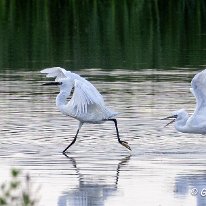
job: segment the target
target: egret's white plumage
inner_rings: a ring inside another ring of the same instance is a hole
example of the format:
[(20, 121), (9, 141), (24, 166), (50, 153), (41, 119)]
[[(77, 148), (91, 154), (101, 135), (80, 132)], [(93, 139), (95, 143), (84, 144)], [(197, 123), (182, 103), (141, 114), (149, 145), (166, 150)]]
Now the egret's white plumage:
[[(51, 77), (55, 78), (55, 82), (43, 84), (46, 85), (59, 85), (60, 89), (60, 93), (56, 96), (56, 104), (59, 110), (64, 114), (79, 120), (80, 124), (73, 142), (63, 151), (65, 152), (75, 141), (78, 133), (83, 123), (102, 123), (108, 120), (114, 121), (116, 129), (118, 139), (119, 143), (126, 147), (126, 148), (131, 149), (126, 142), (120, 140), (117, 125), (116, 119), (112, 119), (119, 113), (111, 111), (105, 104), (103, 98), (96, 88), (88, 81), (84, 78), (76, 74), (59, 67), (54, 67), (52, 68), (48, 68), (41, 71), (41, 73), (45, 73), (47, 77)], [(72, 90), (74, 90), (70, 101), (67, 100), (71, 94)]]
[(175, 118), (171, 121), (171, 122), (166, 125), (168, 125), (173, 122), (175, 122), (175, 129), (181, 132), (187, 133), (206, 134), (206, 69), (202, 71), (195, 75), (191, 82), (192, 89), (191, 87), (190, 90), (195, 97), (196, 99), (196, 105), (194, 113), (189, 117), (188, 113), (183, 109), (173, 112), (172, 116), (163, 119)]

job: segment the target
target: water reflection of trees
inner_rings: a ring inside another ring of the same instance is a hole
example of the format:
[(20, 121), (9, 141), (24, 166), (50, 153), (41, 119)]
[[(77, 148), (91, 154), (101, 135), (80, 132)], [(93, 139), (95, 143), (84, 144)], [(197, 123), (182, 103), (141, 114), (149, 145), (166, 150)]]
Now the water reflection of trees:
[[(118, 183), (121, 170), (122, 167), (128, 164), (130, 157), (131, 156), (128, 156), (124, 158), (116, 165), (116, 169), (111, 169), (109, 165), (105, 165), (106, 167), (106, 172), (102, 171), (103, 168), (93, 168), (89, 169), (86, 171), (81, 170), (77, 165), (76, 161), (74, 158), (68, 157), (76, 171), (78, 178), (79, 183), (77, 187), (65, 192), (59, 197), (58, 205), (61, 206), (73, 206), (71, 205), (80, 206), (87, 206), (94, 205), (103, 206), (106, 199), (111, 196), (115, 195), (115, 194), (118, 190)], [(95, 170), (95, 174), (93, 173), (93, 169)], [(111, 172), (116, 174), (111, 175)], [(98, 175), (98, 173), (101, 173), (101, 176)], [(109, 170), (109, 176), (107, 173)], [(93, 174), (88, 174), (91, 172)]]

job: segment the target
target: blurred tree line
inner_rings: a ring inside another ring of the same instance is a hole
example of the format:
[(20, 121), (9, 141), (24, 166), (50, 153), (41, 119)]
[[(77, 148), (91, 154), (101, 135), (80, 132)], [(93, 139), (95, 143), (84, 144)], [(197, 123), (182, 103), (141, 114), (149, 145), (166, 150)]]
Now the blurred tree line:
[(67, 68), (76, 69), (98, 67), (108, 69), (122, 68), (127, 69), (158, 68), (189, 67), (194, 67), (206, 64), (206, 29), (205, 25), (206, 19), (206, 1), (202, 0), (180, 0), (178, 1), (170, 0), (67, 0), (0, 0), (0, 68), (23, 69), (38, 69), (43, 67), (60, 65)]

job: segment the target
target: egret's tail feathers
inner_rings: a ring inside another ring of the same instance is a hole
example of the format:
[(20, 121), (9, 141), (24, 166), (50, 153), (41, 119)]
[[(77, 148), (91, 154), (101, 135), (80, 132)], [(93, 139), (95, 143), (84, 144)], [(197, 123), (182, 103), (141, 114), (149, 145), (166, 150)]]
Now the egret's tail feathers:
[(107, 119), (113, 118), (114, 117), (120, 114), (118, 113), (120, 112), (115, 112), (109, 109), (107, 109), (108, 115)]

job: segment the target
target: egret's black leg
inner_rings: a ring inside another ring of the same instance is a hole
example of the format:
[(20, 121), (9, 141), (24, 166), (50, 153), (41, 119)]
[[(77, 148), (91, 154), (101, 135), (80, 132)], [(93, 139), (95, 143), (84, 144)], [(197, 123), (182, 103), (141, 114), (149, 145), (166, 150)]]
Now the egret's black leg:
[(63, 152), (64, 154), (68, 148), (74, 144), (77, 138), (78, 132), (79, 134), (79, 129), (78, 129), (76, 134), (72, 142), (67, 146)]
[(72, 146), (75, 142), (76, 140), (80, 129), (83, 124), (83, 123), (80, 122), (79, 125), (79, 127), (73, 140), (65, 149), (63, 152), (63, 155), (67, 150), (68, 148)]
[(118, 140), (119, 143), (128, 149), (131, 150), (131, 149), (127, 142), (121, 140), (119, 134), (117, 123), (117, 120), (115, 119), (108, 119), (109, 121), (113, 121), (115, 124), (116, 132)]

